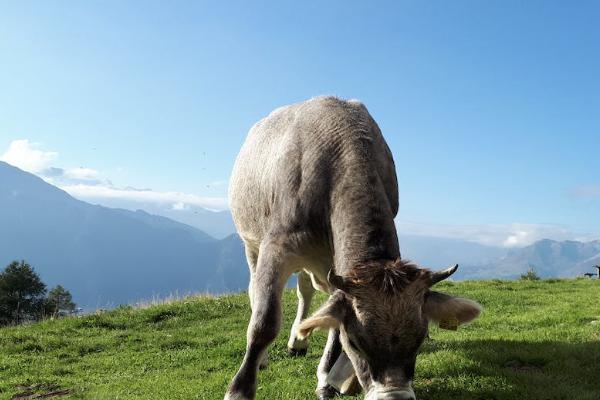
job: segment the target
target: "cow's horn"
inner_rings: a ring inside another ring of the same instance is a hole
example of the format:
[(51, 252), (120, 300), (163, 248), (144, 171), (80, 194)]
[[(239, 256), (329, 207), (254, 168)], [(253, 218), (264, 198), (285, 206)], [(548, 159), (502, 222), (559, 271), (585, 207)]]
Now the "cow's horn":
[(454, 273), (455, 273), (458, 268), (458, 264), (455, 265), (455, 266), (448, 268), (444, 270), (432, 273), (430, 279), (430, 285), (432, 286), (441, 281), (446, 279), (452, 275)]

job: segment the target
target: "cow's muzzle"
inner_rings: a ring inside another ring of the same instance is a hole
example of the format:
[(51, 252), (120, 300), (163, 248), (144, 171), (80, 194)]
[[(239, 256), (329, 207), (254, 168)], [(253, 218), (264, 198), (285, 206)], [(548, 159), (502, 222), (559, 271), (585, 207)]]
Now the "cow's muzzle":
[(368, 400), (416, 400), (416, 398), (413, 390), (410, 387), (405, 389), (391, 389), (377, 390), (377, 389), (369, 391), (365, 399)]

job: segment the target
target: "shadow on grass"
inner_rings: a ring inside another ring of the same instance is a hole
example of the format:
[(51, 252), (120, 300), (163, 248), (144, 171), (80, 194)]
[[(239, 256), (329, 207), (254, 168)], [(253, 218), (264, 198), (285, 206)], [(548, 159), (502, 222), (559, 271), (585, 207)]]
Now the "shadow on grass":
[(439, 369), (428, 371), (424, 368), (419, 368), (417, 390), (419, 398), (423, 400), (449, 400), (453, 399), (470, 400), (514, 400), (518, 399), (537, 400), (600, 400), (600, 380), (597, 374), (600, 367), (600, 342), (568, 343), (556, 341), (535, 342), (502, 340), (479, 340), (449, 341), (435, 340), (427, 343), (421, 352), (439, 358), (438, 362), (444, 363), (445, 357), (456, 362), (447, 362), (441, 366), (443, 377), (439, 373)]

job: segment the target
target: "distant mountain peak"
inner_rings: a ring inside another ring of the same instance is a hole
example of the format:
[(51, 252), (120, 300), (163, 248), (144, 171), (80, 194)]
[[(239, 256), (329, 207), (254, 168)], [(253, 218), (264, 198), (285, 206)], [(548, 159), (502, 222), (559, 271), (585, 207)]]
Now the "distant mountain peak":
[(496, 277), (516, 279), (529, 268), (533, 267), (542, 277), (567, 277), (571, 278), (581, 276), (586, 272), (590, 272), (590, 269), (594, 263), (600, 261), (600, 240), (586, 242), (571, 240), (560, 241), (549, 239), (542, 239), (526, 247), (509, 250), (504, 256), (485, 264), (472, 267), (476, 271), (472, 276), (478, 278), (491, 278)]
[(140, 210), (113, 209), (80, 201), (36, 176), (0, 161), (0, 243), (0, 268), (16, 259), (26, 259), (50, 287), (59, 283), (70, 290), (76, 302), (87, 308), (103, 307), (155, 296), (166, 296), (175, 292), (221, 292), (247, 288), (248, 273), (241, 244), (235, 247), (230, 241), (222, 242), (194, 227)]

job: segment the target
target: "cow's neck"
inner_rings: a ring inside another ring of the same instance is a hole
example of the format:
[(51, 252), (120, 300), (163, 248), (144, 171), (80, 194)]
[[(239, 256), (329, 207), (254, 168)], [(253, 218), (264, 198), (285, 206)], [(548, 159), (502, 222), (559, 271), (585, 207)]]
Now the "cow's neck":
[(347, 275), (354, 267), (370, 261), (386, 259), (396, 259), (400, 257), (397, 234), (390, 205), (380, 181), (374, 173), (362, 170), (345, 174), (347, 178), (342, 180), (338, 186), (332, 200), (332, 208), (331, 225), (334, 250), (334, 259), (336, 274)]

